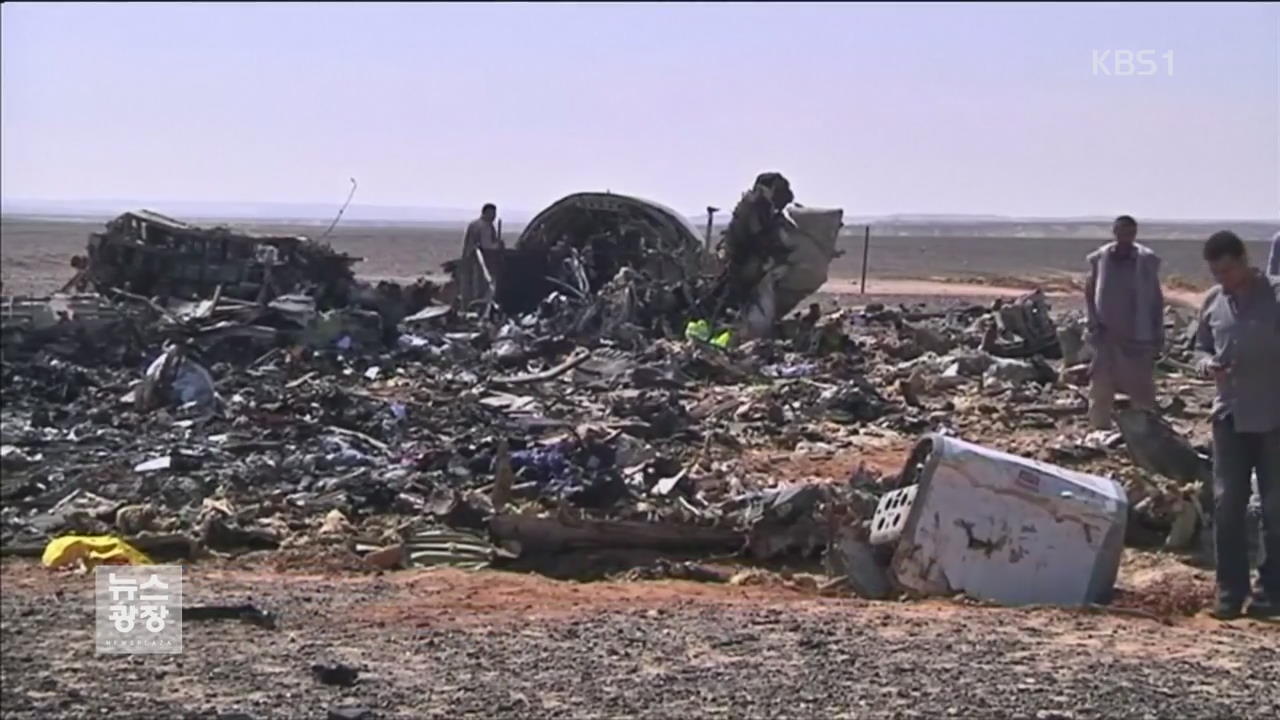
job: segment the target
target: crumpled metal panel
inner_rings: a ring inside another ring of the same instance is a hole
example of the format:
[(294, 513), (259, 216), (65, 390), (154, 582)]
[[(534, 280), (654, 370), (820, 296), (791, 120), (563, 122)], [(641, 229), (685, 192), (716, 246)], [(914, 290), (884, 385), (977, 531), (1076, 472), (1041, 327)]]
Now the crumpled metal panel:
[(754, 288), (749, 302), (743, 311), (740, 333), (747, 338), (766, 336), (775, 323), (826, 283), (830, 264), (837, 254), (835, 247), (843, 221), (843, 210), (792, 206), (785, 211), (786, 222), (782, 226), (782, 240), (788, 249), (786, 261), (770, 269)]
[(836, 247), (840, 230), (843, 226), (843, 209), (833, 209), (793, 206), (786, 209), (784, 215), (789, 222), (783, 225), (783, 241), (790, 249), (786, 273), (779, 279), (777, 287), (779, 317), (789, 312), (807, 297), (816, 292), (826, 283), (830, 264), (837, 254)]
[(1200, 481), (1212, 485), (1212, 464), (1210, 459), (1199, 454), (1165, 421), (1153, 412), (1132, 408), (1116, 412), (1116, 422), (1130, 454), (1140, 467), (1176, 480), (1187, 482)]
[[(890, 567), (896, 582), (911, 592), (927, 595), (963, 593), (998, 603), (1078, 605), (1107, 601), (1113, 588), (1121, 556), (1128, 503), (1124, 489), (1114, 481), (1007, 454), (950, 437), (931, 435), (920, 441), (928, 456), (919, 475), (916, 497)], [(921, 457), (919, 446), (912, 457)]]
[(78, 295), (56, 294), (48, 297), (35, 298), (6, 296), (0, 299), (0, 323), (5, 329), (18, 328), (41, 330), (53, 327), (63, 323), (105, 323), (119, 320), (122, 316), (119, 310), (98, 294), (84, 294)]

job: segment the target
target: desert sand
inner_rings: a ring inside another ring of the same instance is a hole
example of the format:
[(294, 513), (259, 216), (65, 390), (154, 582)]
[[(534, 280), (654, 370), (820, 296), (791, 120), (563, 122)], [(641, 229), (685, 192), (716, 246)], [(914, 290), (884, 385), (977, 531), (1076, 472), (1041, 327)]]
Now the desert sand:
[[(869, 293), (888, 295), (953, 295), (969, 297), (989, 297), (1012, 294), (1038, 285), (1061, 297), (1076, 294), (1085, 265), (1084, 256), (1105, 241), (1101, 238), (884, 237), (872, 236), (868, 261)], [(441, 263), (457, 256), (461, 247), (462, 224), (340, 224), (327, 239), (336, 249), (365, 259), (357, 265), (357, 273), (364, 278), (404, 281), (441, 274)], [(88, 235), (103, 228), (101, 221), (32, 218), (9, 216), (0, 218), (0, 240), (4, 294), (44, 294), (55, 291), (71, 276), (70, 257), (84, 253)], [(1162, 256), (1166, 285), (1173, 291), (1189, 291), (1189, 297), (1212, 284), (1200, 258), (1200, 243), (1189, 240), (1140, 239)], [(862, 234), (851, 227), (841, 236), (838, 248), (843, 254), (833, 262), (826, 294), (843, 295), (858, 292), (862, 264)], [(238, 220), (226, 223), (255, 230), (321, 236), (325, 225)], [(1250, 251), (1257, 257), (1265, 257), (1265, 243), (1250, 243)], [(507, 243), (513, 243), (519, 232), (509, 227), (504, 233)], [(955, 234), (956, 229), (939, 228), (942, 234)]]

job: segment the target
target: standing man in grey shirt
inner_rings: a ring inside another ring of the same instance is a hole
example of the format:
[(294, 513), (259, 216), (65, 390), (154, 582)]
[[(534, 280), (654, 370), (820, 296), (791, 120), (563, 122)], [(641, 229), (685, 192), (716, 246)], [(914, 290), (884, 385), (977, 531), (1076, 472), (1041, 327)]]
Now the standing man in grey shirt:
[(1259, 584), (1249, 607), (1249, 614), (1264, 617), (1280, 615), (1280, 278), (1268, 277), (1249, 264), (1242, 240), (1231, 231), (1221, 231), (1208, 238), (1202, 254), (1218, 284), (1207, 293), (1200, 314), (1196, 343), (1201, 373), (1215, 379), (1217, 391), (1213, 411), (1214, 540), (1216, 546), (1218, 601), (1211, 614), (1221, 620), (1239, 617), (1249, 593), (1249, 567), (1244, 515), (1251, 492), (1251, 475), (1256, 471), (1263, 512), (1263, 562), (1259, 568)]
[(1088, 341), (1096, 353), (1090, 369), (1089, 421), (1096, 430), (1111, 427), (1114, 398), (1117, 390), (1129, 395), (1131, 406), (1150, 410), (1155, 408), (1156, 392), (1154, 377), (1155, 362), (1164, 344), (1164, 301), (1159, 277), (1161, 261), (1150, 249), (1136, 242), (1138, 227), (1133, 217), (1123, 214), (1112, 223), (1115, 242), (1103, 246), (1087, 257), (1090, 269), (1085, 288), (1085, 301), (1088, 320)]

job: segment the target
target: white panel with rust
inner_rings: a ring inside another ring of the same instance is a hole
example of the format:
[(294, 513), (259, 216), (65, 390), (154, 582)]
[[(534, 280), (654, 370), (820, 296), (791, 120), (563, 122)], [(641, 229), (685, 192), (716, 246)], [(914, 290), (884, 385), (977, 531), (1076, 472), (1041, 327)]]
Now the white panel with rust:
[(919, 479), (917, 495), (893, 559), (892, 571), (898, 584), (922, 595), (963, 593), (1003, 604), (1037, 603), (1075, 605), (1104, 601), (1113, 587), (1123, 543), (1127, 506), (1126, 494), (1116, 482), (988, 449), (952, 438), (930, 436), (934, 449)]

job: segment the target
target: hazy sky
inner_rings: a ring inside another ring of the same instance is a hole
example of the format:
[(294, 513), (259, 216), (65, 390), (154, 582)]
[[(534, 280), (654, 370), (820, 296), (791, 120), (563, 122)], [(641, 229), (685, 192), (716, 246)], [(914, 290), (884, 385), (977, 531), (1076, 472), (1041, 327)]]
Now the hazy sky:
[[(689, 212), (711, 204), (729, 206), (760, 170), (782, 170), (805, 204), (841, 206), (850, 214), (975, 213), (1051, 216), (1120, 213), (1169, 218), (1280, 218), (1280, 4), (990, 5), (443, 5), (314, 4), (82, 5), (60, 4), (2, 6), (2, 187), (5, 198), (185, 200), (340, 203), (352, 175), (360, 181), (357, 203), (470, 208), (490, 199), (505, 207), (536, 210), (569, 191), (603, 188), (648, 197)], [(1154, 50), (1155, 76), (1095, 75), (1094, 50)]]

